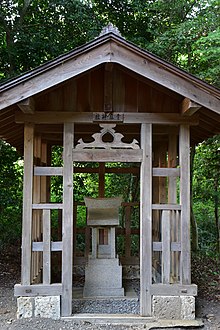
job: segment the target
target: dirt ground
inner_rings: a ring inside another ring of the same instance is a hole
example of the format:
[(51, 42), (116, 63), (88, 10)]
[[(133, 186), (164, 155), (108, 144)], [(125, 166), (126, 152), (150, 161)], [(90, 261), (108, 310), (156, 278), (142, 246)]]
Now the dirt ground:
[[(20, 282), (20, 248), (15, 247), (11, 247), (6, 250), (2, 250), (0, 254), (0, 330), (4, 330), (9, 329), (13, 330), (52, 329), (56, 330), (67, 329), (80, 329), (84, 330), (93, 329), (112, 329), (116, 330), (123, 329), (145, 329), (145, 325), (134, 326), (99, 325), (95, 326), (85, 322), (83, 323), (66, 322), (61, 320), (57, 321), (45, 319), (35, 319), (17, 320), (16, 315), (16, 300), (13, 295), (13, 288), (15, 284)], [(220, 262), (206, 257), (200, 257), (198, 256), (193, 258), (192, 265), (192, 282), (198, 285), (198, 290), (199, 294), (196, 300), (196, 317), (202, 319), (204, 323), (203, 329), (212, 330), (220, 329)]]

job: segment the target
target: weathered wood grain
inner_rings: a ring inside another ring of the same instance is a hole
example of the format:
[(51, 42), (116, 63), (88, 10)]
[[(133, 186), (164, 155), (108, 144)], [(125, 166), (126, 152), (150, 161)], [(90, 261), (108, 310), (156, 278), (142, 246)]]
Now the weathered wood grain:
[(51, 282), (51, 227), (50, 210), (43, 210), (43, 284), (50, 284)]
[(143, 151), (143, 160), (141, 164), (141, 176), (140, 180), (141, 184), (140, 191), (141, 196), (140, 197), (140, 314), (143, 316), (151, 316), (151, 294), (149, 288), (152, 282), (152, 124), (142, 124), (141, 129), (141, 147)]
[(33, 158), (34, 128), (33, 124), (25, 124), (24, 131), (24, 170), (23, 193), (23, 210), (22, 233), (22, 258), (21, 281), (21, 285), (29, 285), (31, 280), (31, 257), (32, 223), (32, 202), (33, 180)]
[(182, 284), (191, 284), (191, 268), (190, 245), (190, 130), (188, 125), (181, 125), (180, 128), (179, 144), (180, 170), (180, 192), (181, 214), (181, 244), (182, 248), (181, 255), (181, 280)]
[(72, 123), (65, 123), (64, 126), (64, 145), (63, 158), (64, 162), (63, 171), (63, 242), (62, 265), (62, 305), (61, 303), (62, 316), (70, 316), (72, 313), (72, 275), (73, 253), (73, 167), (72, 152), (73, 146), (74, 128)]

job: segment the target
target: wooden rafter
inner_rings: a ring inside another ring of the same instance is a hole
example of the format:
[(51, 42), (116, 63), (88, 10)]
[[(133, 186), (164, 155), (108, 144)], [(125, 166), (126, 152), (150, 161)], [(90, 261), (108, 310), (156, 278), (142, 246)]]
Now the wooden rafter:
[(201, 108), (201, 105), (200, 105), (195, 102), (194, 102), (188, 98), (184, 98), (184, 99), (181, 104), (180, 109), (181, 114), (187, 116), (191, 116)]
[(33, 97), (29, 97), (24, 100), (17, 103), (18, 107), (21, 109), (23, 113), (29, 114), (33, 114), (35, 111), (35, 102)]

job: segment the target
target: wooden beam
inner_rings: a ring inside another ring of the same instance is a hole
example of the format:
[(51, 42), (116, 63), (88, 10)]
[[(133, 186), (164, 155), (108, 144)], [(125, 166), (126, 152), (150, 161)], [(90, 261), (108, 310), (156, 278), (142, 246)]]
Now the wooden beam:
[(155, 167), (154, 169), (153, 167), (153, 176), (171, 177), (177, 178), (176, 177), (180, 176), (180, 169), (178, 168), (159, 168)]
[(195, 102), (194, 102), (188, 98), (184, 98), (184, 99), (181, 104), (180, 107), (180, 111), (182, 115), (187, 116), (191, 116), (197, 111), (201, 108), (201, 105), (200, 105)]
[(219, 101), (217, 91), (193, 77), (169, 64), (162, 61), (146, 52), (141, 50), (125, 41), (119, 40), (111, 37), (111, 41), (107, 40), (97, 39), (90, 43), (83, 46), (69, 54), (62, 56), (48, 64), (42, 66), (41, 71), (39, 68), (28, 74), (18, 78), (12, 83), (8, 83), (4, 89), (2, 89), (0, 107), (2, 109), (18, 102), (25, 98), (43, 91), (62, 83), (103, 63), (110, 62), (116, 63), (175, 92), (193, 100), (214, 111), (219, 114)]
[(63, 286), (62, 291), (62, 305), (61, 303), (62, 316), (70, 316), (72, 313), (72, 275), (73, 253), (73, 163), (72, 154), (74, 134), (73, 123), (65, 123), (64, 126), (64, 145), (63, 158), (64, 162), (63, 171), (63, 237), (62, 269), (62, 282)]
[[(19, 114), (15, 115), (15, 122), (20, 123), (29, 122), (39, 124), (56, 124), (68, 122), (81, 123), (93, 123), (93, 112), (53, 112), (43, 111), (41, 112), (35, 112), (34, 116), (27, 114)], [(191, 117), (183, 116), (177, 113), (124, 113), (124, 124), (140, 124), (144, 123), (148, 124), (150, 123), (154, 124), (171, 125), (187, 124), (192, 125), (199, 125), (199, 117), (195, 115)], [(104, 113), (100, 112), (100, 116)]]
[(61, 203), (40, 203), (36, 204), (32, 204), (32, 208), (38, 210), (36, 209), (44, 210), (59, 209), (63, 209), (63, 204)]
[(190, 129), (188, 125), (180, 125), (179, 143), (179, 147), (180, 169), (180, 193), (181, 215), (181, 244), (182, 248), (181, 255), (181, 263), (180, 267), (181, 281), (182, 284), (191, 284), (191, 267), (190, 244)]
[[(62, 241), (58, 241), (54, 242), (52, 240), (51, 245), (51, 251), (62, 251)], [(45, 243), (41, 242), (32, 242), (32, 251), (43, 251), (43, 244)]]
[(143, 151), (143, 160), (141, 164), (141, 174), (140, 181), (141, 185), (140, 190), (140, 255), (140, 314), (143, 316), (151, 316), (152, 311), (151, 308), (151, 294), (149, 288), (152, 283), (152, 124), (142, 124), (141, 129), (141, 147)]
[(22, 233), (22, 256), (21, 261), (22, 265), (21, 274), (21, 285), (30, 285), (31, 277), (31, 255), (32, 225), (32, 203), (33, 181), (33, 160), (34, 138), (34, 128), (33, 124), (25, 124), (24, 131), (24, 169), (23, 192), (23, 210)]
[(33, 114), (35, 111), (35, 102), (33, 97), (29, 97), (17, 103), (18, 107), (22, 110), (23, 113), (28, 114)]
[(177, 204), (152, 204), (152, 209), (155, 210), (181, 210), (181, 205)]
[(61, 167), (51, 167), (39, 166), (35, 166), (34, 169), (34, 175), (37, 176), (62, 176), (63, 174), (63, 168)]
[[(208, 91), (208, 93), (201, 85), (201, 83), (190, 77), (186, 76), (183, 71), (177, 72), (176, 68), (166, 63), (166, 65), (157, 62), (154, 58), (149, 58), (149, 53), (147, 56), (143, 51), (140, 59), (140, 53), (131, 49), (128, 47), (122, 47), (117, 43), (111, 43), (111, 55), (112, 53), (111, 61), (115, 62), (155, 82), (173, 91), (190, 99), (195, 102), (198, 102), (202, 105), (210, 109), (219, 114), (219, 106), (220, 102), (217, 96), (213, 95)], [(195, 80), (192, 82), (190, 79)]]
[(154, 284), (150, 286), (150, 291), (152, 295), (172, 296), (197, 296), (197, 285), (189, 285), (171, 284)]
[(16, 284), (14, 287), (14, 295), (17, 296), (41, 296), (43, 295), (48, 296), (55, 295), (60, 296), (62, 293), (62, 284), (58, 283), (59, 284), (55, 283), (57, 284), (52, 284), (48, 285), (44, 284), (28, 285), (24, 285)]
[[(46, 90), (68, 80), (73, 77), (83, 73), (103, 63), (110, 62), (111, 54), (111, 50), (110, 43), (105, 43), (100, 45), (97, 50), (97, 48), (90, 48), (89, 53), (88, 52), (87, 45), (85, 45), (86, 50), (81, 52), (77, 54), (77, 56), (72, 55), (72, 60), (62, 60), (62, 62), (56, 60), (53, 63), (52, 67), (48, 66), (43, 72), (35, 74), (33, 72), (31, 79), (30, 78), (24, 81), (20, 82), (8, 89), (2, 92), (0, 96), (0, 110), (6, 107), (19, 102), (28, 97)], [(59, 62), (57, 63), (54, 65), (55, 62)]]
[[(177, 251), (181, 251), (181, 243), (179, 242), (171, 242), (170, 249), (172, 252)], [(162, 242), (153, 242), (153, 251), (163, 251), (163, 249)]]
[(85, 150), (79, 149), (73, 149), (73, 161), (90, 162), (141, 162), (142, 160), (143, 154), (142, 150), (138, 149), (132, 149), (134, 150), (128, 149), (114, 149), (110, 150), (100, 149), (83, 149)]

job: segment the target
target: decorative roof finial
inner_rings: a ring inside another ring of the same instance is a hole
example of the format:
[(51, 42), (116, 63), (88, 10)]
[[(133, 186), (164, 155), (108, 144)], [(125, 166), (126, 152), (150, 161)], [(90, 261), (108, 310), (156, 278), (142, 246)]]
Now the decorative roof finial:
[(121, 34), (118, 28), (111, 23), (108, 24), (108, 25), (103, 28), (99, 36), (102, 36), (109, 33), (113, 33), (121, 37)]

